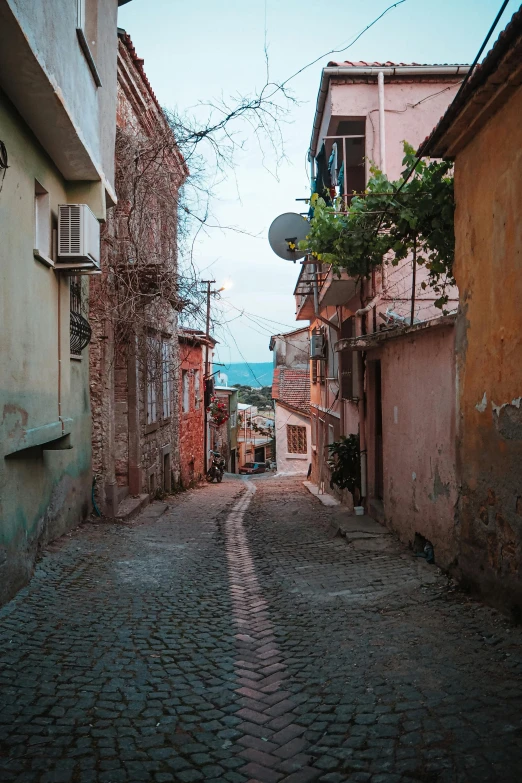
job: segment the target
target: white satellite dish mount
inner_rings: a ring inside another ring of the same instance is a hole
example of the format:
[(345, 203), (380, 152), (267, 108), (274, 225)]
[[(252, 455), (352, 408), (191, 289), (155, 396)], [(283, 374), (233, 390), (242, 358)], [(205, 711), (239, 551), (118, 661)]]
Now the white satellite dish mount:
[(308, 251), (299, 249), (299, 242), (303, 241), (307, 236), (310, 230), (310, 225), (308, 221), (300, 215), (296, 213), (284, 213), (276, 218), (272, 223), (269, 229), (268, 236), (269, 243), (274, 253), (285, 260), (289, 260), (295, 262), (306, 255)]

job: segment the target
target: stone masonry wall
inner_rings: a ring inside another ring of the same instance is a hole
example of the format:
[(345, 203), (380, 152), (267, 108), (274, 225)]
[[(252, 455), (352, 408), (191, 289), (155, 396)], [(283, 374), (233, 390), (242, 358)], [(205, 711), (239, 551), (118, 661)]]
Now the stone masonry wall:
[[(184, 412), (180, 407), (179, 419), (180, 425), (180, 480), (183, 487), (187, 487), (193, 482), (198, 480), (204, 475), (204, 450), (203, 446), (204, 406), (203, 372), (204, 348), (200, 342), (190, 344), (188, 340), (180, 340), (179, 350), (180, 358), (179, 391), (180, 399), (182, 394), (182, 372), (189, 372), (189, 410)], [(196, 399), (195, 374), (199, 370), (200, 385), (199, 400)]]

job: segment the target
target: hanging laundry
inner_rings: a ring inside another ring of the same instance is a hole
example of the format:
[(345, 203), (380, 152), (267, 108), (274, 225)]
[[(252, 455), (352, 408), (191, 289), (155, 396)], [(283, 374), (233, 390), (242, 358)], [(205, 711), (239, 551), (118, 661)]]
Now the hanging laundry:
[(328, 168), (332, 187), (337, 186), (338, 182), (338, 157), (337, 142), (334, 142), (328, 163)]
[(340, 195), (345, 195), (344, 190), (344, 161), (343, 161), (339, 170), (337, 183), (339, 187), (340, 193)]
[(320, 150), (315, 159), (316, 163), (316, 192), (325, 200), (327, 204), (331, 204), (329, 192), (331, 185), (331, 178), (326, 159), (326, 152), (324, 142), (321, 146)]

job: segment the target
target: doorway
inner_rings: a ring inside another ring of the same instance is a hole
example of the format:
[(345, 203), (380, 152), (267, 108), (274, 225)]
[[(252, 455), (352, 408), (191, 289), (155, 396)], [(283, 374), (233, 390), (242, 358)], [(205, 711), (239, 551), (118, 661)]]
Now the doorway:
[(261, 462), (259, 463), (265, 462), (265, 451), (264, 447), (257, 447), (259, 448), (255, 448), (254, 455), (254, 461), (257, 462)]
[(165, 453), (163, 456), (163, 489), (166, 494), (171, 493), (171, 470), (170, 453)]
[(231, 473), (235, 474), (236, 472), (236, 451), (237, 450), (233, 449), (231, 450), (231, 454), (230, 467)]

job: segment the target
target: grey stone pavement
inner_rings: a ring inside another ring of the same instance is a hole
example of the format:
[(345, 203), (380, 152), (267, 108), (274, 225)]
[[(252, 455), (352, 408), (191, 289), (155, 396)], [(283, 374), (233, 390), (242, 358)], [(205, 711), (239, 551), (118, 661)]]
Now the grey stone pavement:
[(168, 507), (153, 505), (129, 525), (86, 524), (45, 551), (29, 586), (0, 611), (0, 782), (85, 783), (227, 781), (231, 783), (340, 783), (344, 781), (456, 783), (522, 780), (522, 635), (503, 616), (456, 591), (439, 572), (411, 554), (390, 535), (341, 537), (334, 534), (342, 511), (323, 507), (296, 479), (261, 476), (247, 481), (231, 478), (170, 500)]

